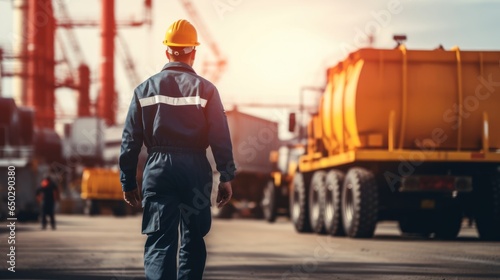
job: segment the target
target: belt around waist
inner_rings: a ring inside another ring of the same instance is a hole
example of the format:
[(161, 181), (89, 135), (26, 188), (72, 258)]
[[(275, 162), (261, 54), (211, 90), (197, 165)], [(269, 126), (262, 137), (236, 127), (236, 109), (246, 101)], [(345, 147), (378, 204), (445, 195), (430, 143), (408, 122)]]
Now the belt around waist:
[(180, 147), (162, 146), (155, 146), (148, 149), (148, 154), (155, 152), (166, 153), (197, 153), (204, 154), (206, 153), (206, 149), (196, 148)]

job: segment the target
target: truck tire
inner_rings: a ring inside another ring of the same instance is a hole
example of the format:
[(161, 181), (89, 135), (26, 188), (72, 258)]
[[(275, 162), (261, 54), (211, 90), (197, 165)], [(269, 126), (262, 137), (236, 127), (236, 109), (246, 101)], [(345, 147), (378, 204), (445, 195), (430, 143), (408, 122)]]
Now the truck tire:
[(236, 209), (232, 203), (230, 202), (229, 202), (221, 208), (219, 208), (216, 206), (211, 207), (211, 212), (213, 217), (217, 219), (232, 219), (233, 217), (233, 215), (236, 210)]
[[(262, 207), (260, 207), (259, 203), (258, 205), (259, 201), (262, 201), (262, 198), (260, 198), (260, 199), (256, 201), (255, 205), (256, 206), (252, 208), (250, 214), (251, 212), (251, 216), (255, 219), (260, 219), (258, 220), (264, 219), (264, 213)], [(260, 191), (263, 192), (263, 190)]]
[(402, 234), (408, 236), (427, 238), (432, 234), (433, 230), (433, 225), (427, 217), (423, 215), (415, 214), (409, 214), (399, 219), (399, 228)]
[(304, 175), (298, 172), (294, 175), (293, 184), (293, 188), (292, 192), (290, 196), (290, 214), (292, 222), (297, 232), (303, 233), (307, 232), (311, 232), (311, 229), (309, 220), (307, 192), (306, 181), (305, 183)]
[(461, 207), (454, 201), (445, 202), (445, 204), (441, 207), (435, 210), (438, 212), (434, 214), (434, 223), (433, 228), (434, 234), (434, 238), (448, 240), (455, 239), (460, 231), (462, 227), (462, 222), (464, 215)]
[(273, 180), (269, 180), (265, 188), (264, 187), (263, 199), (261, 203), (262, 209), (264, 216), (265, 220), (271, 223), (275, 222), (277, 216), (276, 193), (276, 188)]
[(345, 234), (342, 222), (341, 210), (341, 190), (343, 183), (345, 175), (341, 171), (335, 170), (330, 170), (326, 175), (322, 198), (324, 199), (323, 206), (324, 204), (324, 217), (325, 229), (327, 233), (333, 236), (345, 236)]
[(309, 209), (309, 219), (312, 231), (321, 234), (326, 233), (324, 225), (324, 206), (322, 197), (324, 197), (324, 189), (326, 173), (323, 171), (316, 171), (313, 175), (310, 186), (309, 191), (308, 199)]
[(378, 206), (378, 192), (376, 182), (373, 173), (363, 168), (355, 167), (349, 170), (343, 185), (342, 196), (342, 213), (344, 228), (347, 236), (354, 238), (369, 238), (373, 236), (377, 224)]
[(478, 180), (479, 185), (475, 187), (475, 208), (476, 214), (475, 216), (477, 228), (480, 238), (484, 240), (491, 240), (496, 241), (500, 240), (500, 175), (495, 175), (483, 180)]
[(127, 215), (127, 204), (124, 202), (126, 201), (114, 201), (113, 206), (113, 215), (117, 217), (123, 217)]
[(462, 226), (462, 220), (463, 216), (461, 211), (455, 211), (445, 210), (445, 213), (438, 215), (438, 219), (436, 222), (436, 226), (434, 230), (434, 237), (438, 239), (442, 239), (449, 240), (457, 238), (458, 234)]
[(84, 214), (91, 216), (99, 215), (101, 210), (100, 209), (100, 204), (99, 200), (91, 199), (90, 200), (86, 200), (84, 211)]

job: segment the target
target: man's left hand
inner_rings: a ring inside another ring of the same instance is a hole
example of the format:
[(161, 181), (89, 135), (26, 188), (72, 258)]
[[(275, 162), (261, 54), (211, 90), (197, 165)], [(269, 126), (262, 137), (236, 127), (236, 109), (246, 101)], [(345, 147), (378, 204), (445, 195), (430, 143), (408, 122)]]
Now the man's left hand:
[(127, 203), (133, 207), (140, 207), (141, 205), (141, 199), (139, 191), (139, 188), (135, 188), (137, 189), (131, 191), (125, 192), (123, 192), (124, 196), (124, 199), (126, 202)]

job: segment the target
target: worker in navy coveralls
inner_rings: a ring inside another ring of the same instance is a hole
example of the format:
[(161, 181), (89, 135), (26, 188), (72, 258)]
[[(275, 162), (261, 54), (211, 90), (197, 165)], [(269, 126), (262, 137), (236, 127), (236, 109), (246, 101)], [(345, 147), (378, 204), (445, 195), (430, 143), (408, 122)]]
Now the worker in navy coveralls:
[[(147, 235), (144, 257), (146, 279), (187, 279), (191, 280), (202, 279), (206, 258), (206, 248), (203, 237), (209, 232), (211, 224), (210, 197), (212, 186), (212, 169), (206, 157), (207, 146), (211, 147), (220, 176), (217, 199), (218, 207), (225, 205), (232, 197), (232, 188), (230, 182), (234, 177), (235, 167), (233, 162), (232, 147), (226, 116), (218, 91), (212, 83), (197, 75), (192, 67), (196, 52), (195, 47), (199, 45), (196, 30), (192, 24), (185, 20), (179, 20), (170, 25), (163, 43), (167, 46), (166, 54), (169, 61), (160, 72), (146, 80), (135, 89), (126, 119), (123, 133), (120, 158), (121, 180), (125, 201), (133, 206), (140, 206), (141, 196), (136, 183), (136, 173), (138, 158), (143, 142), (148, 150), (148, 157), (144, 169), (142, 185), (142, 204), (143, 210), (142, 233)], [(178, 230), (180, 224), (180, 247), (178, 251)]]

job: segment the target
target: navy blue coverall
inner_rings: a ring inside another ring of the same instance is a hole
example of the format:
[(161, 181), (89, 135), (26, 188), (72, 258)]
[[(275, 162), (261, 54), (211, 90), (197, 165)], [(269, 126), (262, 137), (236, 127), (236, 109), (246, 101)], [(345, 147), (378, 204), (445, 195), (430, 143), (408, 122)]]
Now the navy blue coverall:
[[(148, 157), (144, 168), (142, 189), (143, 199), (143, 210), (142, 233), (147, 235), (144, 257), (146, 279), (202, 279), (206, 257), (206, 247), (203, 239), (211, 227), (210, 197), (212, 186), (212, 169), (206, 157), (206, 149), (210, 145), (222, 182), (233, 180), (235, 169), (232, 152), (232, 146), (226, 116), (217, 89), (212, 83), (197, 75), (191, 66), (181, 62), (168, 62), (162, 71), (146, 80), (135, 89), (123, 131), (120, 161), (122, 191), (131, 191), (137, 188), (136, 173), (138, 158), (143, 142), (148, 150)], [(178, 234), (180, 224), (181, 242), (177, 268)]]

